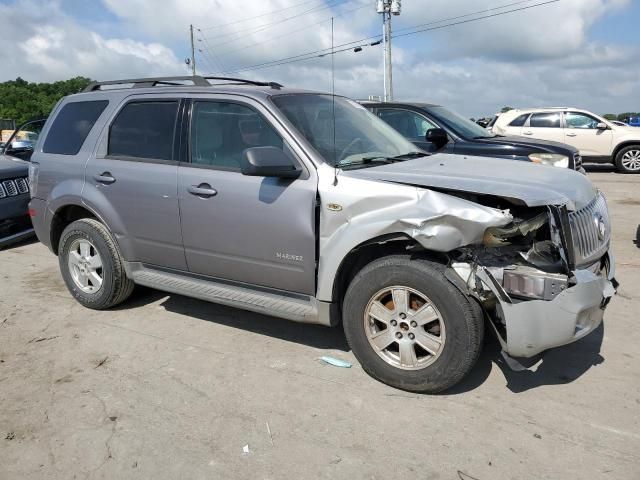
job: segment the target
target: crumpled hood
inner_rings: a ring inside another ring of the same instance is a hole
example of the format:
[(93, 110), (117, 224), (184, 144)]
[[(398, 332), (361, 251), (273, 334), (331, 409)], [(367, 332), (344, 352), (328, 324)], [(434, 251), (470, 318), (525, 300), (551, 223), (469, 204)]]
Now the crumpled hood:
[(9, 156), (5, 155), (0, 155), (0, 179), (12, 178), (19, 177), (24, 177), (28, 175), (28, 162)]
[(592, 201), (597, 190), (586, 176), (572, 170), (504, 159), (448, 154), (436, 154), (415, 159), (374, 167), (343, 171), (341, 175), (346, 175), (361, 178), (463, 192), (494, 195), (500, 197), (520, 200), (530, 207), (549, 205), (566, 205), (570, 211), (582, 208)]

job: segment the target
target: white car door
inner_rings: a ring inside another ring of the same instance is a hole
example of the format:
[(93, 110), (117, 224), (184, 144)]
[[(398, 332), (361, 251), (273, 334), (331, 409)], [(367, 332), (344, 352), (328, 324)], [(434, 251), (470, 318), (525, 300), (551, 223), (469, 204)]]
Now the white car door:
[(592, 157), (607, 156), (611, 155), (613, 133), (611, 129), (599, 129), (597, 126), (602, 123), (600, 119), (584, 113), (569, 111), (565, 113), (565, 143), (569, 144), (579, 149), (582, 157)]
[(522, 129), (522, 135), (533, 138), (559, 142), (564, 142), (564, 131), (562, 127), (561, 116), (561, 112), (557, 111), (545, 112), (533, 113)]

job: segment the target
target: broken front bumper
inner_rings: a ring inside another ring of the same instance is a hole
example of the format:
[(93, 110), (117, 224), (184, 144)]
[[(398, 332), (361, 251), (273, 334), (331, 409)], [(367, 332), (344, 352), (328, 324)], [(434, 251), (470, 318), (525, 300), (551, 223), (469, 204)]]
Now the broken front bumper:
[(573, 272), (573, 284), (565, 289), (551, 300), (520, 300), (511, 298), (502, 286), (501, 282), (493, 276), (489, 270), (483, 268), (476, 270), (476, 276), (486, 288), (492, 291), (497, 300), (495, 310), (495, 321), (504, 328), (496, 328), (499, 339), (505, 352), (514, 357), (531, 357), (547, 349), (567, 344), (582, 338), (597, 328), (601, 323), (605, 308), (616, 290), (617, 283), (614, 278), (614, 261), (610, 252), (602, 263), (606, 265), (601, 271), (583, 270), (579, 269)]

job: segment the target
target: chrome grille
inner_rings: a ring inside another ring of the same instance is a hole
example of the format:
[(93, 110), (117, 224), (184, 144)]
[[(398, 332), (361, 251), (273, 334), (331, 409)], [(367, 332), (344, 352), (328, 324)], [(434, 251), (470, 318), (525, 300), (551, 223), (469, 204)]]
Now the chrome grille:
[(579, 170), (582, 166), (582, 158), (580, 154), (581, 153), (576, 152), (573, 156), (574, 160), (574, 168), (575, 170)]
[(577, 265), (585, 264), (596, 260), (601, 257), (608, 248), (611, 235), (611, 226), (606, 199), (603, 194), (599, 192), (595, 199), (585, 207), (575, 212), (569, 213), (569, 218), (576, 260)]
[(18, 194), (18, 191), (15, 182), (12, 180), (6, 180), (2, 182), (5, 191), (8, 196), (14, 196)]
[(29, 193), (28, 181), (26, 177), (20, 178), (5, 180), (0, 183), (0, 198), (12, 197), (15, 196)]
[(16, 186), (19, 194), (25, 194), (29, 192), (28, 184), (26, 178), (19, 178), (15, 180)]

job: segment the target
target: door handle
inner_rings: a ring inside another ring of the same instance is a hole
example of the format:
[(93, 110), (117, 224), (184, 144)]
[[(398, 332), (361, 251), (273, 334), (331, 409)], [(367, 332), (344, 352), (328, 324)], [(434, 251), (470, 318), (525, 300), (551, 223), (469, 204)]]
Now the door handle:
[(575, 137), (578, 135), (575, 133), (567, 133), (566, 135), (569, 137)]
[(94, 176), (94, 180), (95, 180), (100, 183), (105, 184), (111, 184), (115, 182), (116, 180), (111, 174), (110, 172), (103, 172), (102, 174)]
[(531, 135), (534, 133), (530, 131), (526, 131), (522, 133), (525, 135)]
[(198, 185), (192, 185), (187, 188), (188, 192), (194, 195), (204, 198), (209, 198), (217, 195), (217, 190), (213, 189), (208, 183), (202, 183)]

